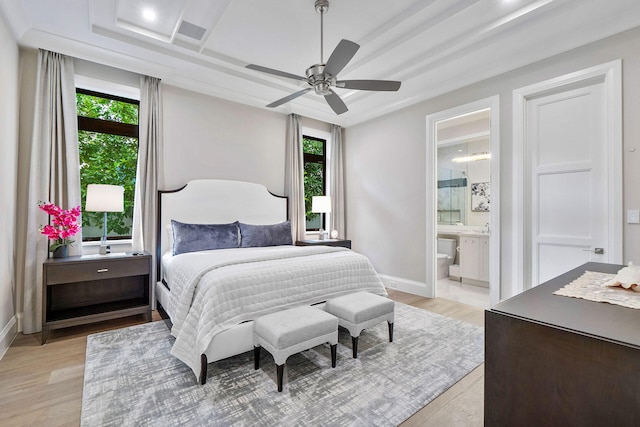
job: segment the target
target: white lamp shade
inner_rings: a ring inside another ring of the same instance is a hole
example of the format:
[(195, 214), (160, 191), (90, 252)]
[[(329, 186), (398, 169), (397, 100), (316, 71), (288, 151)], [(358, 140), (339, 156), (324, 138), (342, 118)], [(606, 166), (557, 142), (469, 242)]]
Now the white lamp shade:
[(331, 200), (330, 196), (312, 196), (312, 213), (331, 213)]
[(124, 190), (123, 186), (99, 184), (89, 184), (87, 187), (85, 210), (91, 212), (124, 212)]

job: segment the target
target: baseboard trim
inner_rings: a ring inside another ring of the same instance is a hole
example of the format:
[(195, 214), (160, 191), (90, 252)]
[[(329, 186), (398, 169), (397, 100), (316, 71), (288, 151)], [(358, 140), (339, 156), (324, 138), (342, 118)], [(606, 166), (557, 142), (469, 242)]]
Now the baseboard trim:
[(378, 275), (382, 280), (385, 286), (389, 288), (408, 293), (429, 298), (433, 298), (433, 295), (431, 295), (425, 283), (420, 282), (388, 275), (380, 274)]
[(17, 322), (14, 315), (5, 326), (0, 333), (0, 360), (1, 360), (17, 335), (17, 330), (16, 326)]

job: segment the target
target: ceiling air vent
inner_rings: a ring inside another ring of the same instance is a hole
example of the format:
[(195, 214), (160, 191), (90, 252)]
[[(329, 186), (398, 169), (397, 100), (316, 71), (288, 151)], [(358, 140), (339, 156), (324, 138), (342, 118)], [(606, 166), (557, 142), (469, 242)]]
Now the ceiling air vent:
[(197, 40), (201, 40), (205, 33), (206, 29), (192, 23), (183, 20), (178, 30), (178, 33), (183, 35)]

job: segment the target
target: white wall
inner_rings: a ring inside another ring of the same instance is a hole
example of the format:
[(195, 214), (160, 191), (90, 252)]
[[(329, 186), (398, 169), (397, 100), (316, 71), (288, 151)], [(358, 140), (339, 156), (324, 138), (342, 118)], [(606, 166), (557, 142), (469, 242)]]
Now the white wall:
[(16, 333), (15, 286), (14, 276), (15, 266), (14, 231), (16, 227), (16, 210), (18, 134), (19, 80), (19, 50), (16, 42), (4, 18), (0, 16), (0, 83), (0, 148), (0, 199), (4, 204), (4, 208), (0, 210), (0, 358), (4, 355)]
[[(280, 195), (284, 194), (284, 175), (286, 124), (287, 116), (267, 110), (247, 106), (171, 86), (165, 85), (163, 89), (163, 131), (164, 143), (163, 148), (165, 189), (174, 189), (182, 186), (192, 179), (213, 178), (256, 182), (264, 185), (272, 192)], [(329, 125), (325, 123), (303, 118), (302, 122), (304, 126), (328, 131)]]
[[(348, 238), (352, 239), (354, 249), (368, 255), (380, 273), (400, 278), (425, 283), (427, 263), (425, 259), (425, 154), (426, 134), (425, 117), (430, 114), (498, 94), (500, 98), (501, 192), (502, 204), (501, 208), (502, 298), (509, 296), (513, 248), (511, 240), (513, 223), (512, 206), (513, 201), (512, 166), (512, 93), (514, 89), (621, 58), (623, 62), (624, 209), (640, 209), (640, 192), (636, 189), (640, 178), (640, 119), (640, 27), (504, 74), (401, 110), (378, 119), (347, 128), (345, 133), (346, 187)], [(624, 225), (624, 260), (640, 263), (640, 225)]]
[(283, 195), (284, 187), (284, 171), (286, 116), (280, 114), (227, 101), (171, 86), (163, 86), (163, 111), (164, 143), (163, 148), (165, 180), (165, 189), (174, 189), (182, 186), (191, 179), (212, 178), (247, 181), (261, 183), (274, 193)]

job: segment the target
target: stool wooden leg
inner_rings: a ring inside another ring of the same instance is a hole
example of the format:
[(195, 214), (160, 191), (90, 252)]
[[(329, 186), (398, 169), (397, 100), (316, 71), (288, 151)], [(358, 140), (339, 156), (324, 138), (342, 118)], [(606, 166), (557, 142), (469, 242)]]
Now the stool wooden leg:
[(390, 322), (388, 322), (389, 338), (389, 342), (393, 342), (393, 331), (394, 323)]
[(337, 344), (333, 344), (335, 345), (331, 345), (331, 354), (332, 364), (332, 368), (334, 368), (336, 367), (337, 355)]
[(284, 364), (282, 365), (277, 365), (277, 382), (278, 392), (282, 392), (283, 386), (283, 378)]
[(258, 370), (259, 368), (260, 362), (260, 358), (261, 346), (254, 346), (254, 370)]
[(353, 358), (357, 358), (357, 354), (358, 348), (357, 350), (358, 344), (358, 337), (353, 337), (352, 335), (352, 344)]

